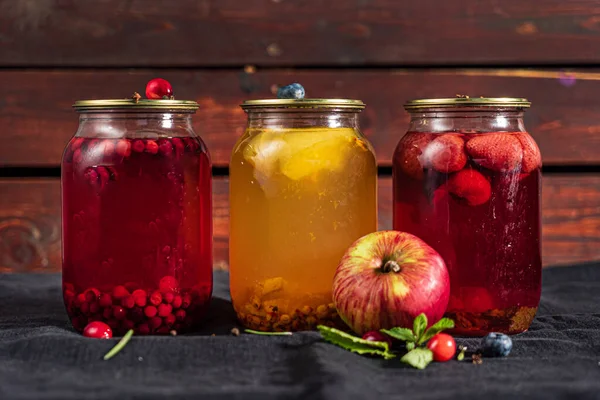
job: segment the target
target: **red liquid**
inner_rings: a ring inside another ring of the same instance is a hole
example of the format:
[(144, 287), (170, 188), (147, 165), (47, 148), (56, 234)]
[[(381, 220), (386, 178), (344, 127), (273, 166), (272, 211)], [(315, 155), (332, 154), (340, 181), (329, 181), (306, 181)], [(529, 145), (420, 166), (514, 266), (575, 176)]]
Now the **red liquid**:
[[(435, 134), (428, 138), (409, 132), (399, 145), (394, 156), (394, 229), (409, 232), (421, 238), (437, 250), (443, 257), (450, 273), (451, 295), (446, 315), (456, 321), (455, 334), (482, 335), (492, 331), (514, 333), (525, 331), (533, 319), (539, 303), (541, 290), (540, 223), (540, 165), (532, 163), (532, 159), (539, 159), (539, 149), (523, 149), (523, 158), (511, 159), (513, 150), (520, 154), (520, 147), (511, 147), (517, 134), (506, 133), (477, 135), (496, 135), (497, 142), (488, 140), (484, 145), (469, 152), (466, 144), (474, 135), (448, 134)], [(433, 143), (433, 138), (453, 135), (447, 142), (458, 139), (459, 146), (455, 149), (441, 146), (439, 142)]]
[(66, 307), (74, 327), (81, 332), (90, 321), (104, 321), (110, 325), (116, 335), (133, 328), (138, 334), (167, 333), (171, 330), (184, 331), (195, 325), (206, 309), (212, 293), (212, 247), (211, 174), (210, 161), (203, 143), (196, 138), (186, 137), (154, 140), (138, 139), (104, 139), (74, 138), (65, 149), (62, 170), (63, 233), (63, 291)]

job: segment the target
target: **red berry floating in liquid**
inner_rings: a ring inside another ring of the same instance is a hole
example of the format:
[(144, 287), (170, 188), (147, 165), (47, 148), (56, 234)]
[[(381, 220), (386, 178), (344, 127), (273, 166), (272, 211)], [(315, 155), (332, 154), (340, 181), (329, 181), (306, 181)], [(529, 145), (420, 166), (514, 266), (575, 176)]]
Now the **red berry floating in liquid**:
[(445, 362), (453, 358), (455, 354), (456, 350), (456, 345), (455, 341), (453, 337), (447, 334), (443, 333), (439, 333), (431, 338), (427, 344), (427, 347), (432, 351), (434, 360), (440, 362)]
[(164, 79), (160, 78), (156, 78), (151, 80), (147, 83), (146, 90), (146, 97), (149, 99), (161, 99), (166, 96), (168, 99), (173, 95), (173, 91), (172, 87), (170, 83)]
[(105, 323), (98, 321), (94, 321), (85, 326), (83, 332), (83, 336), (91, 338), (108, 339), (112, 338), (112, 329)]

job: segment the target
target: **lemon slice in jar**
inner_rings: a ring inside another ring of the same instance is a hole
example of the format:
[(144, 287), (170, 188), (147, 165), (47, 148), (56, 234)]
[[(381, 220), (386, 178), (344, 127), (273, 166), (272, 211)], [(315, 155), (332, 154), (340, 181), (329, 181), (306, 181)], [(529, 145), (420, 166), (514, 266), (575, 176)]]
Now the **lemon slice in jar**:
[(336, 171), (341, 169), (345, 166), (352, 141), (355, 136), (353, 129), (310, 129), (286, 134), (284, 138), (289, 147), (289, 151), (280, 160), (281, 173), (288, 178), (292, 180), (298, 180), (311, 177), (315, 180), (319, 173)]

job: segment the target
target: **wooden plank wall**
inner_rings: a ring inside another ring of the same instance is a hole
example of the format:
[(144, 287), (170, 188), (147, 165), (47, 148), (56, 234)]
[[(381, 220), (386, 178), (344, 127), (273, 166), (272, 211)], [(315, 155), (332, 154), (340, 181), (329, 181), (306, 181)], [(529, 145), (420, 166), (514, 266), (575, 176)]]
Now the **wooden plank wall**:
[(77, 116), (69, 107), (76, 99), (128, 97), (133, 91), (142, 91), (148, 79), (159, 76), (172, 81), (178, 99), (195, 99), (201, 105), (193, 124), (208, 144), (218, 174), (214, 184), (215, 252), (216, 268), (227, 269), (228, 215), (227, 164), (232, 145), (244, 129), (245, 117), (238, 105), (243, 99), (271, 97), (276, 86), (295, 81), (304, 83), (309, 97), (343, 97), (363, 99), (368, 105), (360, 123), (376, 149), (380, 167), (380, 228), (391, 228), (391, 196), (390, 161), (393, 148), (405, 130), (408, 119), (401, 105), (410, 98), (454, 96), (458, 92), (472, 95), (528, 97), (534, 104), (524, 121), (541, 147), (544, 160), (543, 205), (543, 253), (545, 266), (600, 259), (600, 52), (600, 0), (459, 0), (443, 2), (428, 0), (417, 2), (382, 0), (177, 0), (0, 0), (0, 271), (55, 271), (60, 269), (60, 194), (59, 167), (62, 148), (76, 130)]

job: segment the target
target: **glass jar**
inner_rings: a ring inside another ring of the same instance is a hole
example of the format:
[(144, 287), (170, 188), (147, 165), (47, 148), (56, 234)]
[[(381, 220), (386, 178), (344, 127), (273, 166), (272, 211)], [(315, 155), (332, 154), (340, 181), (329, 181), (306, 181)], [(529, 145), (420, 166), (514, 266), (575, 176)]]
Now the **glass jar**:
[(62, 162), (62, 215), (63, 293), (68, 314), (75, 329), (81, 331), (91, 321), (105, 321), (117, 335), (134, 328), (137, 334), (168, 334), (171, 330), (186, 331), (196, 325), (208, 306), (212, 291), (212, 219), (211, 162), (205, 145), (192, 129), (191, 118), (198, 106), (196, 102), (169, 100), (91, 100), (75, 102), (74, 108), (80, 113), (79, 128), (65, 149)]
[(531, 104), (524, 99), (498, 98), (465, 98), (453, 99), (427, 99), (408, 102), (405, 107), (411, 116), (409, 129), (396, 148), (393, 159), (394, 207), (394, 229), (417, 235), (437, 250), (444, 259), (450, 274), (451, 294), (446, 316), (455, 320), (457, 334), (482, 335), (492, 331), (514, 334), (527, 330), (537, 312), (541, 290), (540, 208), (541, 158), (537, 145), (524, 128), (523, 113)]
[(319, 324), (343, 326), (332, 302), (332, 288), (333, 276), (343, 254), (354, 241), (377, 228), (377, 165), (372, 147), (359, 129), (358, 113), (365, 107), (361, 101), (324, 99), (282, 100), (247, 100), (242, 106), (248, 115), (247, 129), (234, 147), (230, 168), (230, 287), (233, 304), (239, 320), (248, 328), (266, 331), (293, 331), (313, 329)]

